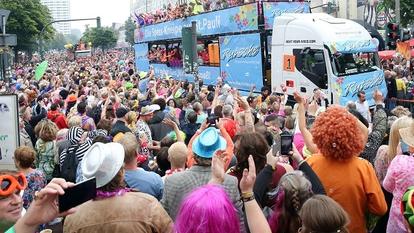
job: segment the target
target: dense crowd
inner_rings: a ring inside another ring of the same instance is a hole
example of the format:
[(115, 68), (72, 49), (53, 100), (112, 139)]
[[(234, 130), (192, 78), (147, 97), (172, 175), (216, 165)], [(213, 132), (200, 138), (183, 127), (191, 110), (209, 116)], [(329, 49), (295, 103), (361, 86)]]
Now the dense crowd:
[(253, 1), (233, 0), (229, 1), (219, 0), (191, 0), (182, 4), (177, 2), (176, 6), (169, 4), (165, 7), (155, 11), (156, 12), (134, 14), (133, 18), (137, 26), (144, 26), (164, 22), (196, 15), (201, 13), (206, 12), (224, 9), (230, 7), (237, 6), (246, 3), (252, 2)]
[[(0, 170), (0, 232), (35, 232), (46, 228), (59, 226), (66, 232), (165, 232), (184, 233), (247, 232), (258, 233), (389, 232), (394, 233), (411, 232), (414, 225), (412, 201), (414, 181), (412, 174), (414, 166), (414, 122), (407, 104), (399, 102), (398, 85), (393, 96), (394, 84), (403, 80), (405, 85), (404, 97), (408, 96), (412, 73), (397, 59), (385, 63), (388, 93), (385, 97), (379, 90), (373, 93), (373, 106), (369, 106), (364, 92), (360, 91), (356, 102), (349, 102), (346, 107), (331, 105), (322, 91), (316, 88), (311, 96), (294, 95), (295, 103), (291, 105), (284, 86), (271, 90), (265, 86), (256, 94), (254, 88), (246, 98), (220, 78), (215, 85), (203, 85), (202, 81), (194, 83), (155, 76), (153, 70), (142, 75), (135, 70), (133, 55), (124, 52), (110, 51), (76, 61), (67, 61), (62, 53), (48, 53), (49, 68), (39, 81), (34, 78), (35, 62), (15, 65), (13, 80), (10, 89), (18, 95), (20, 126), (20, 147), (15, 150), (14, 159), (17, 171)], [(96, 198), (60, 214), (55, 201), (66, 189), (91, 178), (96, 178)]]

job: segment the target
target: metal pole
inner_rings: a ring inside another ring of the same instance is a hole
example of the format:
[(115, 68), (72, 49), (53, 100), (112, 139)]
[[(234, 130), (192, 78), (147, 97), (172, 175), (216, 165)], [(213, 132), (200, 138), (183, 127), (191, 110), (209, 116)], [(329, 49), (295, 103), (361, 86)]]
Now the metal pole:
[(400, 24), (401, 20), (400, 9), (400, 0), (395, 0), (395, 6), (396, 22), (398, 24)]
[(2, 29), (3, 35), (6, 35), (6, 16), (4, 15), (2, 15)]
[[(2, 78), (6, 83), (6, 84), (8, 88), (10, 84), (8, 78), (6, 78), (6, 53), (4, 50), (3, 53), (1, 57), (2, 61), (1, 63), (2, 65), (1, 70), (2, 68)], [(6, 16), (4, 15), (2, 15), (2, 33), (4, 37), (6, 34)]]
[(346, 18), (349, 19), (350, 19), (350, 0), (346, 0)]

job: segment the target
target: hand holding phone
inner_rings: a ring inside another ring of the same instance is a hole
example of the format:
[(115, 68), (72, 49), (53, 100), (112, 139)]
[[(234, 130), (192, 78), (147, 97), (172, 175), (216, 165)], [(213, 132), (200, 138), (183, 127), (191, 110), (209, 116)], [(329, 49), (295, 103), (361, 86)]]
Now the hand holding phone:
[(276, 168), (276, 166), (279, 160), (279, 153), (276, 149), (275, 144), (274, 144), (267, 154), (266, 156), (267, 164), (273, 167), (274, 168)]
[(75, 186), (69, 188), (65, 190), (65, 194), (58, 197), (59, 204), (59, 212), (64, 212), (70, 209), (90, 200), (96, 197), (96, 180), (95, 178), (91, 178), (75, 185)]
[(292, 145), (293, 141), (293, 136), (289, 134), (281, 134), (281, 152), (280, 150), (281, 155), (285, 155), (285, 156), (290, 154), (290, 153), (293, 149)]

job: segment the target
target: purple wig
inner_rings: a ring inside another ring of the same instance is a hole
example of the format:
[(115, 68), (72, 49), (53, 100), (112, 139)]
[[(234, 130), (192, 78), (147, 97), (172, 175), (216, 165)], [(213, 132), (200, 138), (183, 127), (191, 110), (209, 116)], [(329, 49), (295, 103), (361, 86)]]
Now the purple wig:
[(219, 232), (234, 233), (240, 233), (240, 224), (237, 212), (226, 192), (218, 186), (214, 185), (205, 185), (198, 188), (193, 191), (183, 200), (175, 222), (175, 233), (215, 233)]

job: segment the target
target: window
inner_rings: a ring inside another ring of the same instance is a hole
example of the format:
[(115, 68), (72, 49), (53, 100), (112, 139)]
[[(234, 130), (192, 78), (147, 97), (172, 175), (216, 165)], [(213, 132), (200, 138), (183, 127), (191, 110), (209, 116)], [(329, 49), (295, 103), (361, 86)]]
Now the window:
[(322, 89), (327, 89), (328, 86), (327, 79), (328, 81), (326, 65), (323, 50), (321, 49), (314, 49), (306, 48), (304, 49), (293, 49), (293, 53), (296, 59), (295, 62), (296, 69), (300, 72), (317, 86)]
[(348, 53), (344, 54), (338, 53), (332, 55), (332, 65), (333, 73), (337, 76), (343, 76), (348, 75), (368, 72), (377, 70), (379, 66), (379, 60), (375, 53), (369, 52), (361, 52), (357, 53)]

